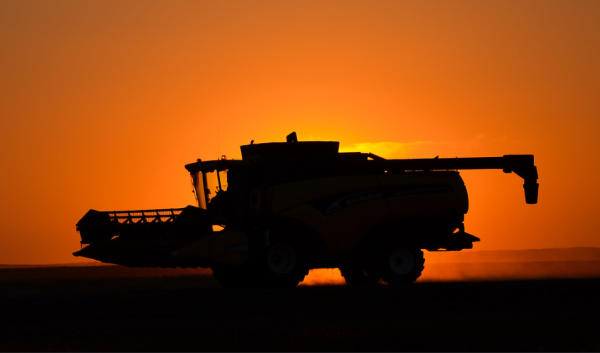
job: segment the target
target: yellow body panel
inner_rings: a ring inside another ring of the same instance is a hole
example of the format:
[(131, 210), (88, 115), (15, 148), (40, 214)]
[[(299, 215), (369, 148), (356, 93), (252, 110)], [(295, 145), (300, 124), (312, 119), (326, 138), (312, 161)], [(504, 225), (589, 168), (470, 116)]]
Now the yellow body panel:
[(364, 176), (355, 176), (333, 177), (317, 178), (282, 184), (273, 187), (272, 196), (272, 214), (279, 214), (284, 211), (302, 204), (313, 201), (318, 198), (322, 198), (342, 193), (351, 193), (355, 191), (360, 191), (366, 188), (371, 188), (375, 189), (379, 187), (377, 178), (373, 175), (368, 175)]
[(348, 207), (328, 215), (325, 214), (309, 203), (318, 199), (361, 192), (367, 190), (379, 190), (379, 183), (376, 176), (372, 175), (365, 176), (349, 176), (312, 179), (278, 185), (273, 188), (273, 199), (272, 210), (273, 214), (278, 214), (301, 221), (317, 232), (332, 252), (337, 253), (348, 251), (355, 247), (365, 233), (374, 227), (390, 220), (390, 213), (386, 201), (381, 199), (360, 203), (352, 207)]
[(364, 235), (375, 226), (386, 223), (390, 220), (389, 210), (385, 200), (375, 200), (344, 209), (329, 216), (325, 216), (314, 207), (308, 204), (304, 204), (289, 210), (280, 215), (299, 220), (305, 223), (319, 234), (332, 253), (340, 253), (348, 251), (355, 247)]
[[(412, 173), (333, 177), (306, 180), (278, 185), (273, 188), (272, 214), (299, 220), (316, 231), (333, 253), (341, 253), (352, 250), (368, 232), (377, 227), (392, 221), (415, 217), (443, 215), (458, 213), (466, 213), (468, 206), (466, 189), (458, 173), (450, 172), (441, 172), (425, 173), (416, 172)], [(330, 207), (326, 209), (315, 206), (315, 201), (329, 198), (324, 204)], [(343, 206), (335, 210), (336, 198), (345, 199)], [(347, 200), (353, 198), (353, 194), (358, 195), (353, 202)], [(367, 195), (365, 199), (361, 199), (361, 195)]]
[(382, 188), (392, 188), (398, 186), (406, 188), (413, 187), (427, 189), (429, 185), (449, 185), (452, 191), (439, 193), (421, 193), (413, 195), (402, 195), (395, 197), (389, 197), (386, 199), (393, 219), (400, 219), (404, 218), (443, 215), (452, 213), (465, 214), (468, 210), (468, 201), (466, 189), (463, 182), (458, 173), (452, 172), (435, 172), (431, 173), (415, 172), (410, 173), (394, 174), (386, 174), (378, 176), (379, 181)]
[[(273, 187), (252, 189), (250, 211), (252, 215), (265, 214), (277, 215), (297, 220), (305, 224), (316, 232), (332, 253), (343, 253), (353, 250), (369, 231), (393, 221), (414, 217), (445, 215), (455, 213), (466, 213), (468, 206), (466, 189), (458, 173), (450, 172), (434, 172), (430, 173), (413, 172), (409, 173), (349, 176), (318, 178), (277, 185)], [(179, 250), (180, 256), (205, 258), (216, 262), (237, 265), (245, 263), (248, 259), (247, 245), (249, 236), (243, 231), (222, 231), (215, 235), (207, 236)]]
[(248, 261), (248, 252), (247, 248), (248, 242), (248, 237), (246, 233), (241, 231), (223, 231), (212, 235), (205, 236), (198, 240), (178, 250), (177, 257), (188, 258), (200, 258), (209, 259), (216, 262), (234, 265), (241, 265)]
[[(234, 265), (240, 265), (246, 263), (248, 260), (248, 252), (247, 248), (248, 242), (248, 237), (246, 233), (241, 231), (235, 231), (231, 232), (220, 232), (213, 241), (210, 254), (210, 259), (216, 262)], [(233, 249), (235, 248), (245, 248), (243, 249)]]
[(210, 253), (212, 246), (213, 240), (217, 237), (214, 235), (210, 235), (202, 237), (198, 240), (191, 243), (178, 250), (177, 257), (190, 258), (210, 258)]

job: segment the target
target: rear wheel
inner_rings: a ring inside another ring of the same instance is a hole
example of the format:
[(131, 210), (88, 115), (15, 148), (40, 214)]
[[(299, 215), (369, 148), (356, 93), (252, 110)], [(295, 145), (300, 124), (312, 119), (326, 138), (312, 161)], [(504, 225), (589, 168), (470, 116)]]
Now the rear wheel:
[(424, 259), (423, 252), (417, 248), (405, 246), (394, 247), (391, 251), (384, 252), (384, 256), (382, 256), (380, 265), (382, 273), (382, 279), (389, 284), (394, 285), (411, 283), (415, 281), (420, 277), (424, 267)]

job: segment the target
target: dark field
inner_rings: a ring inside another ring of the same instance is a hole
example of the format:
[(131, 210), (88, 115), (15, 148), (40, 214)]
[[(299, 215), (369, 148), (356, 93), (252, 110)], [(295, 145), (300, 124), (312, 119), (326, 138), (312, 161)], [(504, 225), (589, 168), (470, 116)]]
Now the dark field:
[[(372, 288), (354, 288), (346, 286), (303, 286), (288, 290), (231, 290), (220, 287), (207, 272), (193, 271), (128, 269), (114, 266), (93, 266), (89, 267), (0, 268), (0, 351), (322, 351), (600, 351), (600, 278), (557, 279), (509, 281), (451, 282), (424, 281), (398, 288), (382, 285)], [(479, 271), (501, 265), (478, 264)], [(574, 268), (589, 267), (573, 263)]]

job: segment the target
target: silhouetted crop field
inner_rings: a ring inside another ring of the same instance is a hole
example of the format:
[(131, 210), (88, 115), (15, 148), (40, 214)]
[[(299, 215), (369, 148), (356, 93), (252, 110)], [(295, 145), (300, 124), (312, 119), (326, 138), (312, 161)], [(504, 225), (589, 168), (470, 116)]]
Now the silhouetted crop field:
[(0, 268), (0, 350), (5, 351), (344, 351), (600, 351), (600, 345), (600, 278), (505, 281), (455, 282), (425, 281), (402, 287), (379, 286), (368, 288), (317, 285), (285, 290), (250, 289), (236, 290), (222, 288), (206, 270), (131, 269), (114, 266), (78, 267)]

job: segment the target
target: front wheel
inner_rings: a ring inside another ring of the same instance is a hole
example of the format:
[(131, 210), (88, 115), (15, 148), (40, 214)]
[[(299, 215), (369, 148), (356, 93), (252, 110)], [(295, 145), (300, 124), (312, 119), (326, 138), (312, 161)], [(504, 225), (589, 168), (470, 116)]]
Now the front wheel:
[(302, 254), (299, 252), (299, 248), (290, 242), (279, 242), (266, 249), (263, 274), (263, 282), (266, 287), (283, 288), (288, 288), (297, 286), (304, 278), (308, 272), (303, 264)]
[(391, 285), (405, 284), (414, 282), (420, 277), (423, 270), (425, 261), (423, 253), (420, 249), (406, 246), (402, 246), (391, 249), (391, 251), (385, 252), (381, 260), (382, 280)]

